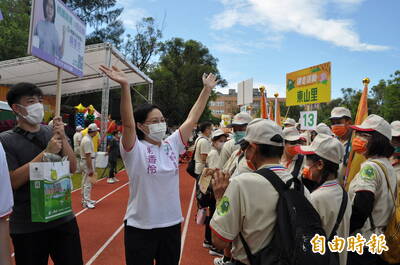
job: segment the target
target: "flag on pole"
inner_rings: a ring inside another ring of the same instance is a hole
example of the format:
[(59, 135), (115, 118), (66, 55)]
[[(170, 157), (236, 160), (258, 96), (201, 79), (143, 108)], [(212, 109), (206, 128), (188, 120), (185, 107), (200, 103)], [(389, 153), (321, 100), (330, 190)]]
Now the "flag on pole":
[(3, 16), (1, 10), (0, 11), (0, 21), (3, 20)]
[(275, 119), (276, 123), (280, 126), (282, 126), (281, 121), (280, 109), (280, 105), (277, 98), (278, 96), (279, 95), (275, 96)]
[(267, 119), (267, 104), (265, 94), (265, 87), (263, 86), (262, 85), (259, 89), (261, 93), (260, 111), (260, 117), (264, 119)]
[[(365, 161), (365, 157), (357, 153), (352, 150), (350, 154), (348, 163), (346, 171), (346, 175), (345, 182), (346, 190), (349, 190), (350, 183), (359, 171), (362, 163)], [(358, 107), (355, 121), (354, 125), (360, 125), (368, 116), (368, 85), (370, 81), (368, 78), (364, 78), (363, 80), (364, 88), (360, 100)], [(353, 137), (354, 139), (355, 132), (353, 132)]]
[(274, 114), (273, 101), (272, 101), (268, 104), (270, 105), (269, 112), (269, 118), (270, 120), (274, 120)]

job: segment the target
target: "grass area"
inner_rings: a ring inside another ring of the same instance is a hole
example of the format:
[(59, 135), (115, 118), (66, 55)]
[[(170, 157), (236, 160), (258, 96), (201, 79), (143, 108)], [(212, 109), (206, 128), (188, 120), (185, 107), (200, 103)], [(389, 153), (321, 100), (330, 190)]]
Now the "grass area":
[[(82, 178), (82, 174), (80, 173), (76, 173), (71, 176), (72, 181), (73, 185), (73, 190), (77, 189), (81, 187)], [(96, 168), (96, 171), (99, 179), (102, 177), (108, 177), (109, 173), (109, 168), (106, 168), (104, 173), (104, 169), (100, 168)], [(118, 159), (117, 164), (117, 171), (119, 171), (123, 166), (123, 164), (122, 159)]]

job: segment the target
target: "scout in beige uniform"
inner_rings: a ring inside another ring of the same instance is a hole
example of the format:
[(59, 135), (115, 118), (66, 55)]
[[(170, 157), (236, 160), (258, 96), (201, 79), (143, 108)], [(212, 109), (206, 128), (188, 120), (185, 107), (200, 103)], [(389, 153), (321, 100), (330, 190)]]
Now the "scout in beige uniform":
[(285, 124), (283, 124), (285, 128), (289, 128), (292, 127), (296, 128), (297, 126), (297, 124), (295, 120), (291, 118), (287, 118), (284, 123)]
[(219, 168), (224, 168), (225, 164), (231, 156), (233, 152), (240, 149), (239, 141), (245, 136), (245, 133), (247, 125), (252, 119), (252, 117), (247, 113), (239, 113), (234, 116), (234, 117), (231, 124), (228, 126), (233, 128), (233, 133), (234, 131), (233, 137), (232, 139), (225, 143), (220, 155), (220, 163)]
[[(262, 176), (255, 173), (245, 173), (231, 179), (229, 184), (229, 176), (219, 171), (214, 175), (213, 186), (215, 197), (217, 201), (217, 209), (213, 216), (210, 225), (213, 232), (213, 242), (216, 247), (222, 249), (228, 247), (232, 242), (232, 254), (234, 259), (241, 264), (249, 264), (245, 251), (239, 237), (239, 233), (242, 233), (252, 252), (255, 253), (267, 245), (271, 240), (274, 234), (273, 232), (276, 221), (276, 207), (279, 196), (277, 192), (270, 182)], [(279, 164), (280, 158), (283, 152), (283, 141), (281, 128), (270, 120), (256, 119), (249, 123), (246, 133), (245, 139), (249, 144), (245, 152), (245, 158), (250, 168), (255, 169), (268, 168), (273, 171), (284, 181), (291, 179), (292, 177), (288, 170)], [(259, 202), (268, 202), (267, 204)]]
[(316, 128), (316, 129), (311, 132), (311, 142), (313, 141), (315, 137), (319, 134), (323, 134), (331, 136), (335, 136), (334, 135), (330, 128), (324, 123), (319, 123)]
[(339, 178), (339, 183), (343, 185), (346, 175), (345, 177), (347, 166), (348, 160), (351, 149), (351, 138), (352, 132), (351, 127), (352, 121), (351, 112), (347, 108), (341, 107), (335, 107), (331, 112), (331, 116), (330, 118), (332, 131), (338, 138), (343, 145), (345, 151), (343, 159), (339, 169), (339, 173), (338, 180)]
[(94, 176), (95, 170), (95, 158), (96, 154), (94, 150), (93, 140), (92, 138), (96, 135), (99, 130), (96, 124), (94, 122), (88, 126), (88, 134), (83, 137), (81, 143), (80, 147), (81, 165), (81, 169), (83, 170), (82, 187), (82, 193), (83, 197), (82, 200), (82, 204), (84, 208), (88, 208), (90, 209), (95, 208), (95, 201), (91, 200), (91, 196), (92, 184), (91, 180)]
[[(394, 149), (391, 145), (392, 131), (389, 123), (379, 116), (375, 115), (371, 115), (360, 125), (351, 127), (357, 131), (352, 144), (353, 150), (361, 154), (367, 158), (367, 161), (362, 164), (360, 170), (350, 184), (349, 191), (350, 198), (353, 205), (350, 228), (350, 234), (354, 235), (359, 233), (368, 241), (373, 233), (378, 235), (383, 234), (394, 209), (394, 204), (391, 193), (395, 193), (396, 185), (396, 176), (389, 159), (392, 154)], [(348, 258), (349, 264), (386, 264), (381, 260), (379, 255), (374, 255), (369, 252), (367, 248), (364, 248), (364, 254), (360, 255), (350, 252)]]
[[(310, 178), (317, 183), (319, 187), (311, 193), (311, 202), (319, 214), (321, 219), (323, 229), (328, 237), (332, 238), (335, 234), (340, 237), (347, 238), (349, 234), (351, 211), (351, 203), (349, 202), (348, 195), (337, 182), (337, 177), (339, 166), (343, 157), (344, 149), (341, 143), (336, 139), (328, 135), (322, 134), (318, 134), (310, 146), (299, 146), (298, 148), (301, 153), (306, 155), (307, 166), (309, 169)], [(346, 265), (347, 259), (347, 250), (339, 254), (340, 265)], [(345, 200), (344, 211), (343, 216), (338, 217), (341, 206), (343, 200)], [(341, 218), (339, 225), (334, 232), (333, 230), (338, 218)]]
[[(205, 225), (205, 238), (203, 243), (203, 247), (208, 248), (210, 254), (215, 255), (219, 255), (220, 251), (217, 250), (213, 247), (211, 239), (211, 231), (209, 225), (211, 218), (215, 211), (215, 200), (210, 186), (211, 182), (211, 179), (203, 173), (200, 178), (199, 182), (202, 186), (202, 183), (207, 183), (205, 187), (206, 187), (207, 192), (212, 198), (209, 206), (203, 208), (208, 208), (208, 215), (204, 223)], [(212, 143), (212, 147), (207, 157), (206, 164), (206, 168), (217, 169), (219, 165), (219, 157), (221, 150), (227, 139), (227, 135), (220, 129), (214, 131), (211, 137)]]
[[(281, 165), (287, 168), (290, 173), (296, 178), (300, 176), (303, 170), (304, 165), (305, 161), (303, 156), (298, 154), (296, 147), (300, 145), (300, 135), (295, 127), (288, 127), (283, 130), (284, 146), (284, 151), (280, 161)], [(296, 167), (297, 164), (297, 169)]]
[(212, 131), (212, 123), (208, 122), (204, 122), (199, 126), (200, 132), (198, 138), (195, 143), (195, 152), (194, 156), (195, 164), (195, 175), (196, 173), (199, 177), (205, 167), (208, 153), (211, 151), (211, 143), (209, 139), (211, 135)]
[(212, 141), (212, 145), (211, 150), (208, 155), (206, 161), (206, 167), (214, 169), (219, 168), (220, 156), (221, 151), (224, 145), (227, 140), (227, 134), (225, 134), (220, 128), (212, 133), (211, 139)]
[(400, 121), (395, 121), (391, 123), (392, 133), (392, 144), (395, 149), (394, 153), (391, 160), (393, 166), (397, 176), (397, 183), (400, 184)]

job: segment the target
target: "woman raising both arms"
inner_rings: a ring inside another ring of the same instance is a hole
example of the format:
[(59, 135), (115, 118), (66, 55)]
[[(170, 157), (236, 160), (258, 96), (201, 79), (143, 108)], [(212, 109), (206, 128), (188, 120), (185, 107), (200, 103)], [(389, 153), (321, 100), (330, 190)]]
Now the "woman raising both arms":
[(166, 129), (166, 120), (162, 112), (157, 106), (149, 104), (140, 105), (133, 111), (129, 85), (124, 73), (116, 67), (109, 68), (105, 66), (99, 67), (108, 77), (121, 85), (121, 99), (120, 108), (123, 130), (120, 147), (122, 156), (130, 182), (130, 194), (125, 219), (125, 255), (127, 264), (144, 265), (152, 264), (155, 260), (157, 264), (178, 265), (180, 256), (181, 234), (180, 225), (183, 220), (180, 203), (179, 190), (179, 155), (183, 150), (195, 126), (204, 110), (212, 90), (217, 84), (216, 76), (212, 74), (203, 74), (203, 89), (185, 121), (176, 132), (164, 140)]

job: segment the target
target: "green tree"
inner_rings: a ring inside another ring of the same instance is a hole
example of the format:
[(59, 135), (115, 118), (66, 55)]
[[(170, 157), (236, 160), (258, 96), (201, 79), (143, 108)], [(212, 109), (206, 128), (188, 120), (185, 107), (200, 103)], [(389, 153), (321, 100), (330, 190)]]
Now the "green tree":
[[(165, 42), (160, 45), (160, 61), (149, 75), (154, 81), (154, 103), (159, 105), (169, 120), (169, 125), (180, 125), (185, 119), (203, 87), (201, 78), (204, 73), (216, 73), (220, 81), (218, 85), (226, 86), (226, 81), (221, 78), (217, 65), (217, 59), (211, 55), (209, 51), (204, 45), (199, 42), (192, 40), (185, 41), (179, 38), (174, 38)], [(211, 120), (211, 112), (207, 107), (202, 116), (201, 120)]]
[(124, 54), (134, 65), (138, 67), (141, 71), (148, 72), (153, 65), (149, 64), (151, 58), (158, 53), (160, 45), (160, 40), (162, 37), (162, 31), (155, 23), (155, 19), (151, 17), (145, 17), (136, 26), (136, 35), (132, 37), (129, 33), (123, 46)]
[(27, 48), (29, 32), (30, 14), (30, 0), (0, 0), (0, 10), (2, 10), (4, 20), (0, 21), (0, 61), (26, 56), (27, 52)]

